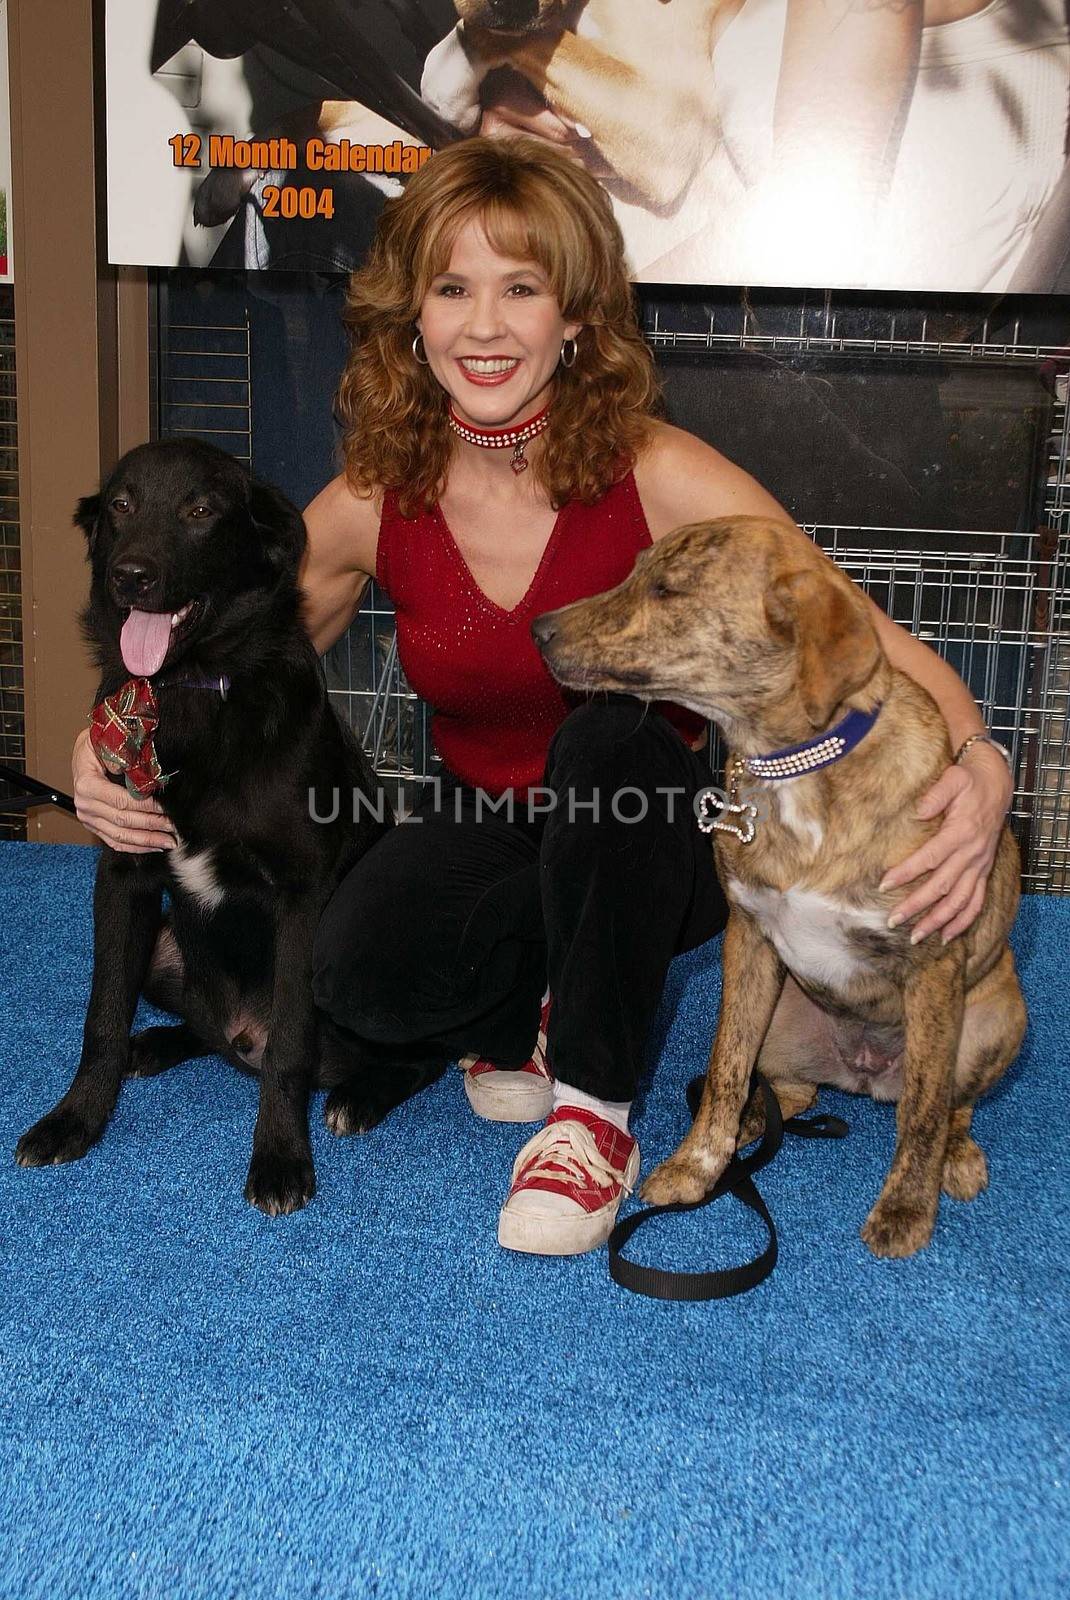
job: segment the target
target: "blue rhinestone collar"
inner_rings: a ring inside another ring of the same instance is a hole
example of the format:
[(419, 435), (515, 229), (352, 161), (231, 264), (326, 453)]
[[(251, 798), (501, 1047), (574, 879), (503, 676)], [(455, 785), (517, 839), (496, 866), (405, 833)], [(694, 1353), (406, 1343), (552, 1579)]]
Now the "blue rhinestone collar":
[(852, 710), (839, 722), (825, 733), (809, 741), (765, 755), (742, 757), (738, 765), (753, 777), (768, 781), (783, 780), (814, 772), (834, 763), (852, 751), (872, 728), (881, 710), (881, 702), (870, 711)]

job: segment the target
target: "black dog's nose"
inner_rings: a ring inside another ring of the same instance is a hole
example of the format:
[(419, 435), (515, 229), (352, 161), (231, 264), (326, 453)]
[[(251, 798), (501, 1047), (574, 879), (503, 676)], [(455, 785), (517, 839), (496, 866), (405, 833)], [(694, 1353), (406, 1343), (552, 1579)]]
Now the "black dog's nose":
[(550, 642), (556, 631), (556, 625), (552, 613), (542, 617), (538, 617), (532, 621), (530, 631), (536, 643), (541, 647)]
[(146, 561), (127, 560), (115, 563), (111, 570), (111, 585), (116, 598), (123, 603), (132, 605), (150, 596), (159, 585), (159, 573), (154, 565)]
[(520, 30), (537, 20), (539, 13), (539, 0), (490, 0), (484, 25), (495, 29), (506, 30)]

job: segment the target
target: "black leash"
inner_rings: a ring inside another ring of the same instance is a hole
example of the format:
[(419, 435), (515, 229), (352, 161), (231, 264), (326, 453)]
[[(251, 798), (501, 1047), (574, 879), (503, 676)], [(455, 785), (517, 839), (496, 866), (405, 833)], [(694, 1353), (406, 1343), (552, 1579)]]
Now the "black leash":
[(0, 783), (10, 785), (24, 792), (17, 796), (4, 796), (0, 804), (0, 808), (5, 811), (26, 810), (33, 806), (49, 802), (75, 815), (75, 804), (73, 798), (65, 793), (7, 765), (0, 765)]
[[(747, 1291), (763, 1281), (774, 1270), (778, 1255), (777, 1235), (773, 1220), (751, 1176), (771, 1161), (780, 1148), (785, 1130), (806, 1138), (843, 1138), (849, 1131), (846, 1121), (824, 1113), (809, 1118), (793, 1117), (783, 1121), (777, 1097), (768, 1081), (754, 1068), (748, 1098), (760, 1087), (765, 1105), (765, 1129), (756, 1150), (749, 1156), (734, 1155), (713, 1189), (701, 1201), (650, 1206), (633, 1213), (617, 1223), (608, 1241), (610, 1274), (613, 1280), (628, 1290), (660, 1299), (697, 1301), (725, 1298)], [(763, 1221), (768, 1237), (766, 1248), (754, 1259), (736, 1267), (705, 1272), (681, 1272), (641, 1265), (623, 1256), (624, 1247), (639, 1227), (660, 1214), (696, 1211), (726, 1194), (731, 1194)], [(697, 1114), (705, 1079), (699, 1075), (688, 1084), (686, 1096), (693, 1121)]]

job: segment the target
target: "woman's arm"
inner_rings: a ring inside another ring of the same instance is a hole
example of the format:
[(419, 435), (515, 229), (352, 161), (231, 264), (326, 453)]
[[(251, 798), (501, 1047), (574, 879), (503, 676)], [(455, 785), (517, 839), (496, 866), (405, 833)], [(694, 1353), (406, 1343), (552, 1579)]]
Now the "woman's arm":
[(342, 475), (337, 476), (311, 501), (304, 514), (308, 538), (298, 578), (303, 594), (302, 619), (318, 655), (325, 653), (349, 627), (359, 608), (367, 584), (374, 575), (379, 521), (379, 499), (363, 499), (356, 496)]
[(765, 255), (788, 248), (793, 268), (805, 282), (866, 282), (883, 267), (875, 258), (876, 225), (893, 176), (916, 81), (923, 22), (923, 0), (788, 0), (768, 162), (749, 177), (750, 195), (741, 223), (744, 246)]
[[(1013, 787), (1004, 759), (990, 745), (975, 743), (961, 764), (949, 766), (935, 785), (918, 802), (918, 816), (929, 819), (943, 813), (944, 821), (934, 838), (885, 874), (884, 887), (901, 886), (927, 872), (932, 875), (897, 907), (896, 923), (920, 916), (912, 934), (914, 942), (939, 929), (945, 942), (966, 929), (979, 913)], [(751, 476), (704, 443), (680, 429), (658, 423), (649, 448), (634, 470), (653, 539), (658, 539), (679, 525), (726, 515), (759, 514), (792, 524), (799, 539), (807, 538), (779, 503)], [(890, 619), (867, 597), (879, 638), (891, 664), (930, 692), (947, 724), (952, 748), (957, 750), (969, 735), (985, 728), (971, 692), (954, 670), (926, 645)]]
[[(887, 873), (881, 888), (901, 887), (927, 872), (932, 875), (901, 902), (889, 923), (894, 927), (918, 915), (912, 934), (913, 943), (939, 930), (944, 943), (967, 929), (979, 913), (1007, 811), (1013, 797), (1013, 782), (1005, 759), (988, 743), (976, 742), (960, 764), (952, 764), (918, 803), (917, 813), (922, 819), (944, 814), (944, 823), (933, 838)], [(953, 750), (958, 750), (971, 734), (987, 731), (974, 698), (957, 673), (930, 648), (894, 622), (870, 601), (877, 631), (890, 663), (925, 688), (937, 703), (947, 725)]]
[(823, 174), (850, 188), (853, 195), (878, 197), (890, 181), (916, 79), (923, 22), (923, 0), (788, 0), (773, 123), (773, 167), (805, 186)]

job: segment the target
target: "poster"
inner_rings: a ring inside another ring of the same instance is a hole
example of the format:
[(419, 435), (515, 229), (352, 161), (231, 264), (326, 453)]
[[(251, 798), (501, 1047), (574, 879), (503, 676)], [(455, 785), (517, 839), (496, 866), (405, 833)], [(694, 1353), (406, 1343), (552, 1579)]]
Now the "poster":
[(551, 138), (596, 176), (613, 198), (634, 281), (654, 283), (959, 291), (1063, 292), (1070, 218), (1066, 112), (1070, 103), (1070, 24), (1064, 0), (345, 0), (106, 0), (109, 248), (114, 263), (344, 271), (360, 264), (383, 205), (435, 151), (466, 134), (531, 132)]
[(11, 158), (7, 29), (8, 25), (7, 0), (0, 0), (0, 282), (14, 282), (14, 260), (11, 236)]

